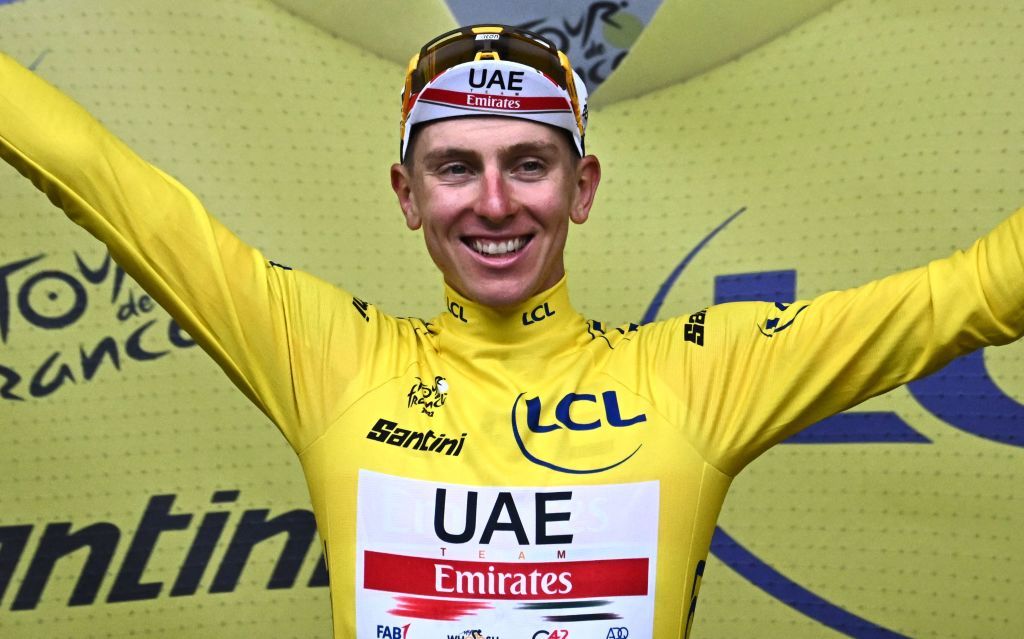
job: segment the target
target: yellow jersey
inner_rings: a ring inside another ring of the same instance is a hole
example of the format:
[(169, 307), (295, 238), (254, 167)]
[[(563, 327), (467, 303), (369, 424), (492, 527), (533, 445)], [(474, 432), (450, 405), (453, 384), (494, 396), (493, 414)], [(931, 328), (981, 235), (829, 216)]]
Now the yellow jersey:
[(965, 252), (861, 287), (792, 303), (733, 302), (653, 324), (611, 327), (586, 319), (571, 306), (566, 280), (508, 312), (497, 312), (447, 289), (443, 311), (431, 321), (394, 317), (313, 276), (270, 262), (214, 220), (187, 189), (134, 154), (75, 103), (9, 59), (0, 55), (0, 154), (77, 222), (106, 244), (120, 264), (189, 331), (243, 392), (278, 426), (301, 460), (328, 563), (335, 637), (569, 637), (683, 637), (688, 634), (715, 523), (732, 478), (760, 453), (802, 428), (937, 368), (952, 358), (982, 346), (1008, 342), (1024, 333), (1024, 211), (1015, 214)]

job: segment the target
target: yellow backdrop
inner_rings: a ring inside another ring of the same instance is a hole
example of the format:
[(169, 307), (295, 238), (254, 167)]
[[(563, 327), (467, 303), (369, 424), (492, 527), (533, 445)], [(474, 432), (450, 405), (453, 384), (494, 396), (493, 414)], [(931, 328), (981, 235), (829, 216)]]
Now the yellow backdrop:
[[(590, 316), (616, 323), (691, 311), (719, 299), (757, 295), (807, 297), (924, 263), (967, 244), (1024, 202), (1023, 5), (998, 0), (843, 0), (751, 52), (679, 84), (641, 95), (644, 82), (609, 84), (618, 99), (592, 110), (588, 145), (604, 162), (605, 177), (592, 218), (570, 238), (569, 271), (575, 303)], [(105, 252), (11, 170), (0, 173), (0, 637), (326, 637), (330, 612), (300, 470), (282, 437), (107, 259)], [(397, 154), (398, 97), (403, 66), (379, 52), (419, 46), (417, 27), (359, 14), (362, 38), (388, 43), (378, 52), (330, 35), (267, 1), (143, 3), (109, 0), (83, 2), (0, 1), (0, 47), (76, 98), (145, 157), (189, 185), (216, 215), (271, 258), (332, 280), (394, 314), (432, 316), (441, 309), (442, 288), (417, 236), (406, 231), (387, 183), (387, 168)], [(842, 420), (811, 428), (811, 442), (783, 444), (753, 464), (733, 485), (703, 584), (694, 637), (1024, 637), (1023, 485), (1024, 481), (1024, 347), (1015, 344), (954, 365), (930, 381), (870, 401)], [(634, 75), (677, 64), (674, 37), (696, 29), (672, 0), (668, 0), (622, 69)], [(440, 4), (416, 1), (408, 16)], [(729, 40), (730, 33), (704, 33), (706, 41)]]

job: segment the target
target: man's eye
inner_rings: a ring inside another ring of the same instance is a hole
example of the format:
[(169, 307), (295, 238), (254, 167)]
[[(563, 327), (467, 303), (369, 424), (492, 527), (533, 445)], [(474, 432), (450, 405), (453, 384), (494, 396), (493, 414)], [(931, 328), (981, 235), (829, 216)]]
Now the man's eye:
[(523, 162), (520, 166), (520, 170), (524, 172), (531, 173), (537, 173), (543, 171), (544, 167), (543, 163), (537, 160), (528, 160)]
[(453, 163), (441, 167), (439, 172), (443, 175), (449, 175), (458, 176), (467, 174), (469, 171), (468, 167), (463, 164)]

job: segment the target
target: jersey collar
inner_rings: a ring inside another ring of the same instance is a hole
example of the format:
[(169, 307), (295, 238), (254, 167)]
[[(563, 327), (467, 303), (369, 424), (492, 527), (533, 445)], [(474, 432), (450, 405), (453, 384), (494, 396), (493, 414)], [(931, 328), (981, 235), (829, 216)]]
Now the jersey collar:
[(469, 300), (445, 284), (445, 312), (434, 321), (440, 328), (440, 347), (442, 352), (467, 358), (498, 358), (506, 360), (550, 358), (570, 350), (579, 344), (589, 341), (586, 321), (571, 305), (565, 276), (554, 286), (511, 309), (498, 310)]

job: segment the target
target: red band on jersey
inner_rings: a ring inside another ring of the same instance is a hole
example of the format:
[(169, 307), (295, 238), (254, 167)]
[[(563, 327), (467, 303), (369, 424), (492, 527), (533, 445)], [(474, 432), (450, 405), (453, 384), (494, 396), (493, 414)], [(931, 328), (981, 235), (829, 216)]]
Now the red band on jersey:
[(521, 599), (534, 600), (646, 595), (648, 591), (648, 558), (530, 563), (510, 563), (453, 561), (442, 558), (422, 558), (367, 551), (364, 555), (364, 588), (389, 592), (440, 597), (486, 599)]

